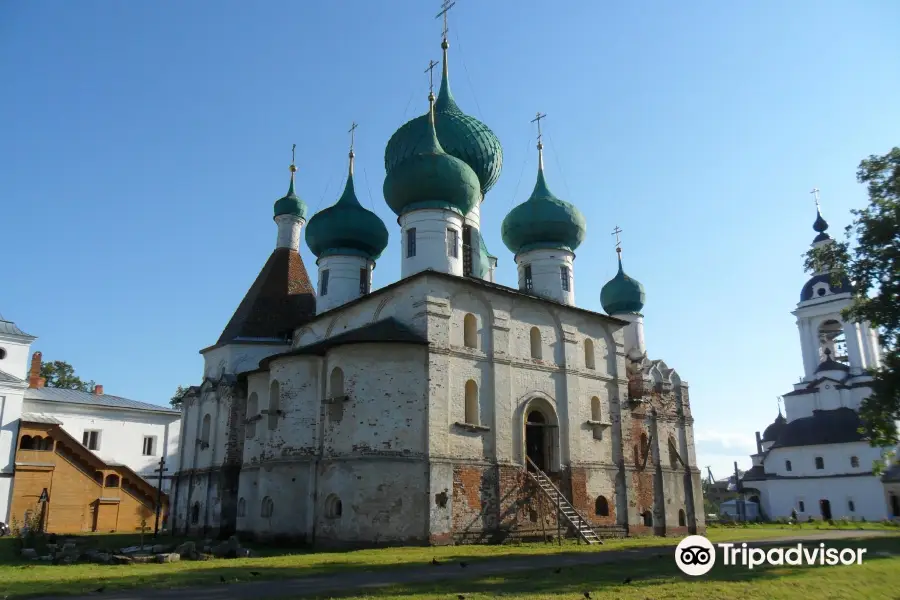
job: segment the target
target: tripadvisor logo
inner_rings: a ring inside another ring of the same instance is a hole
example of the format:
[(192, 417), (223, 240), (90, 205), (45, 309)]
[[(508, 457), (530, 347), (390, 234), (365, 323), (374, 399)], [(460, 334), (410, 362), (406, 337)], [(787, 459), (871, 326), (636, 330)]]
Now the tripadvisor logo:
[[(761, 548), (750, 548), (747, 544), (717, 543), (723, 566), (743, 566), (750, 569), (763, 565), (780, 566), (818, 565), (826, 566), (862, 564), (862, 558), (867, 550), (863, 548), (827, 548), (824, 543), (811, 547), (805, 547), (799, 543), (794, 546), (772, 548), (767, 551)], [(717, 550), (709, 540), (702, 536), (695, 535), (684, 538), (676, 547), (675, 556), (676, 564), (682, 572), (693, 577), (707, 574), (713, 567), (716, 561)]]

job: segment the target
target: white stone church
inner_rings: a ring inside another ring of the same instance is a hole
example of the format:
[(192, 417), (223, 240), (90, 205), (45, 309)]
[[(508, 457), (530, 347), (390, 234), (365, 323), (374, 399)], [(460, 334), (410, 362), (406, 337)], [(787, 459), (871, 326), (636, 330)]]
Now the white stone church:
[[(881, 366), (881, 351), (876, 333), (868, 322), (845, 322), (840, 313), (852, 303), (851, 282), (845, 279), (835, 286), (830, 272), (818, 271), (802, 287), (795, 314), (800, 335), (804, 375), (791, 391), (783, 395), (785, 415), (780, 414), (761, 434), (756, 432), (757, 453), (752, 456), (753, 467), (742, 478), (747, 498), (759, 502), (763, 513), (769, 519), (789, 517), (794, 510), (800, 520), (823, 519), (881, 520), (900, 516), (900, 485), (895, 467), (882, 476), (874, 474), (873, 465), (885, 449), (872, 447), (858, 431), (862, 425), (858, 413), (862, 401), (871, 394), (871, 377), (864, 371)], [(813, 248), (832, 243), (827, 223), (817, 211)]]
[[(382, 289), (371, 290), (372, 273), (390, 235), (382, 220), (359, 204), (354, 189), (352, 147), (346, 186), (338, 202), (307, 219), (307, 206), (296, 193), (292, 164), (289, 193), (275, 203), (276, 247), (215, 345), (201, 350), (206, 365), (202, 382), (188, 392), (183, 405), (183, 436), (173, 495), (175, 530), (292, 538), (318, 544), (447, 543), (573, 534), (593, 543), (599, 534), (690, 533), (706, 530), (687, 384), (664, 362), (646, 357), (643, 328), (644, 287), (621, 270), (603, 289), (604, 315), (578, 307), (575, 300), (575, 252), (587, 232), (580, 210), (550, 193), (541, 162), (533, 193), (503, 219), (502, 236), (518, 268), (518, 289), (493, 283), (498, 260), (488, 252), (481, 235), (480, 204), (501, 173), (501, 144), (487, 126), (460, 110), (450, 91), (445, 37), (439, 96), (429, 95), (429, 112), (403, 125), (387, 143), (383, 197), (398, 218), (402, 254), (400, 279)], [(305, 241), (318, 260), (317, 293), (312, 287), (298, 249), (305, 224)]]

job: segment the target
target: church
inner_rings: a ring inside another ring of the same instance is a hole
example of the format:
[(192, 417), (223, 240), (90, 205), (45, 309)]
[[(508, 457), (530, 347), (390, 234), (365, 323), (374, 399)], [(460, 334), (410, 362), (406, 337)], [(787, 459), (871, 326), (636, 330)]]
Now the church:
[[(356, 199), (352, 142), (345, 187), (335, 204), (312, 215), (298, 194), (293, 163), (288, 193), (274, 203), (277, 245), (215, 344), (201, 350), (205, 365), (202, 381), (184, 396), (182, 420), (183, 441), (174, 478), (171, 523), (177, 533), (240, 534), (265, 539), (292, 539), (318, 545), (487, 542), (571, 535), (593, 544), (605, 535), (679, 535), (706, 531), (687, 383), (664, 361), (647, 357), (643, 327), (644, 287), (624, 272), (619, 248), (617, 275), (602, 288), (603, 315), (577, 306), (575, 252), (586, 236), (586, 220), (577, 207), (553, 194), (544, 174), (539, 114), (538, 169), (532, 194), (507, 214), (500, 225), (503, 241), (513, 256), (519, 284), (514, 289), (494, 282), (498, 259), (485, 248), (479, 207), (500, 175), (503, 149), (491, 129), (459, 108), (450, 90), (446, 25), (439, 94), (429, 93), (428, 112), (402, 125), (386, 143), (383, 199), (398, 218), (394, 232)], [(401, 271), (397, 281), (373, 291), (371, 274), (391, 235), (400, 235)], [(299, 253), (301, 234), (318, 261), (315, 290)]]
[[(880, 367), (882, 356), (876, 331), (866, 322), (847, 322), (841, 312), (852, 304), (852, 284), (846, 277), (836, 284), (828, 270), (819, 270), (801, 288), (799, 303), (793, 312), (799, 329), (804, 375), (783, 397), (785, 414), (779, 412), (776, 418), (762, 433), (756, 432), (757, 453), (751, 456), (753, 467), (743, 475), (742, 484), (748, 499), (759, 502), (762, 514), (769, 519), (790, 517), (794, 510), (800, 520), (819, 519), (881, 520), (900, 516), (900, 488), (897, 467), (890, 468), (882, 477), (873, 472), (873, 466), (887, 449), (872, 447), (859, 431), (862, 426), (858, 412), (862, 401), (871, 394), (871, 378), (866, 371)], [(835, 242), (827, 232), (829, 226), (818, 209), (818, 190), (812, 190), (816, 195), (817, 213), (813, 228), (816, 234), (811, 247), (818, 248)]]

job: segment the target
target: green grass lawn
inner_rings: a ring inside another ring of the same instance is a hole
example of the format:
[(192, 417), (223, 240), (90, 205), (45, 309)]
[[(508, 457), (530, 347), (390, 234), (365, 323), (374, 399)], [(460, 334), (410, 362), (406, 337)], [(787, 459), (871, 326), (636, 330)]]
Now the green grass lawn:
[[(551, 568), (503, 577), (493, 576), (423, 585), (393, 586), (378, 589), (363, 596), (345, 595), (342, 599), (406, 600), (443, 599), (452, 600), (461, 596), (468, 600), (499, 597), (524, 600), (553, 599), (580, 600), (586, 590), (594, 599), (613, 598), (620, 600), (713, 600), (717, 599), (770, 600), (824, 599), (837, 600), (897, 600), (900, 596), (900, 536), (883, 539), (856, 541), (844, 540), (832, 542), (834, 547), (864, 547), (868, 550), (862, 565), (838, 566), (768, 567), (751, 570), (723, 566), (718, 562), (709, 574), (695, 578), (682, 575), (668, 555), (662, 560), (642, 560), (590, 567), (564, 568), (558, 574)], [(891, 553), (890, 557), (879, 556), (878, 553)]]
[[(471, 562), (492, 558), (584, 552), (602, 552), (617, 549), (676, 545), (679, 539), (652, 537), (609, 540), (602, 546), (588, 546), (565, 541), (562, 546), (552, 543), (389, 548), (338, 552), (314, 552), (278, 548), (260, 549), (262, 556), (245, 559), (198, 561), (184, 561), (170, 564), (108, 565), (83, 564), (56, 566), (15, 559), (14, 540), (7, 538), (0, 541), (0, 591), (12, 598), (18, 596), (48, 594), (70, 595), (90, 592), (103, 585), (108, 590), (147, 587), (161, 588), (220, 583), (223, 578), (229, 582), (238, 581), (293, 578), (358, 570), (374, 570), (425, 565), (434, 558), (443, 561), (465, 560)], [(709, 529), (708, 536), (712, 541), (731, 541), (783, 537), (816, 532), (812, 528), (805, 526), (763, 527), (717, 527)], [(138, 543), (133, 535), (89, 536), (96, 546), (114, 548)], [(252, 579), (249, 571), (258, 571), (261, 575)]]

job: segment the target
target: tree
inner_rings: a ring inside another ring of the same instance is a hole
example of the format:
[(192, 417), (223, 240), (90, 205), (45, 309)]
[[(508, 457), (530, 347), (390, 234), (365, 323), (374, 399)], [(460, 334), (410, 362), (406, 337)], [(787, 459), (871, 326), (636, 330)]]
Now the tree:
[[(894, 446), (898, 441), (897, 421), (900, 417), (900, 147), (895, 147), (884, 156), (872, 155), (860, 162), (857, 172), (857, 181), (867, 185), (869, 204), (864, 209), (851, 211), (855, 219), (846, 229), (846, 240), (811, 249), (806, 256), (806, 269), (812, 271), (831, 270), (834, 282), (847, 275), (853, 285), (853, 302), (841, 315), (848, 321), (869, 321), (877, 331), (884, 354), (881, 368), (870, 371), (872, 394), (861, 404), (860, 417), (864, 424), (863, 431), (873, 447)], [(854, 248), (850, 244), (855, 236)]]
[(86, 382), (82, 381), (75, 373), (74, 369), (69, 363), (62, 361), (52, 361), (50, 362), (44, 362), (41, 366), (41, 377), (45, 379), (45, 383), (46, 387), (84, 391), (93, 391), (95, 384), (93, 380)]
[(189, 389), (183, 386), (179, 385), (176, 391), (173, 396), (170, 400), (170, 405), (174, 407), (180, 408), (182, 405), (184, 396), (185, 396)]

